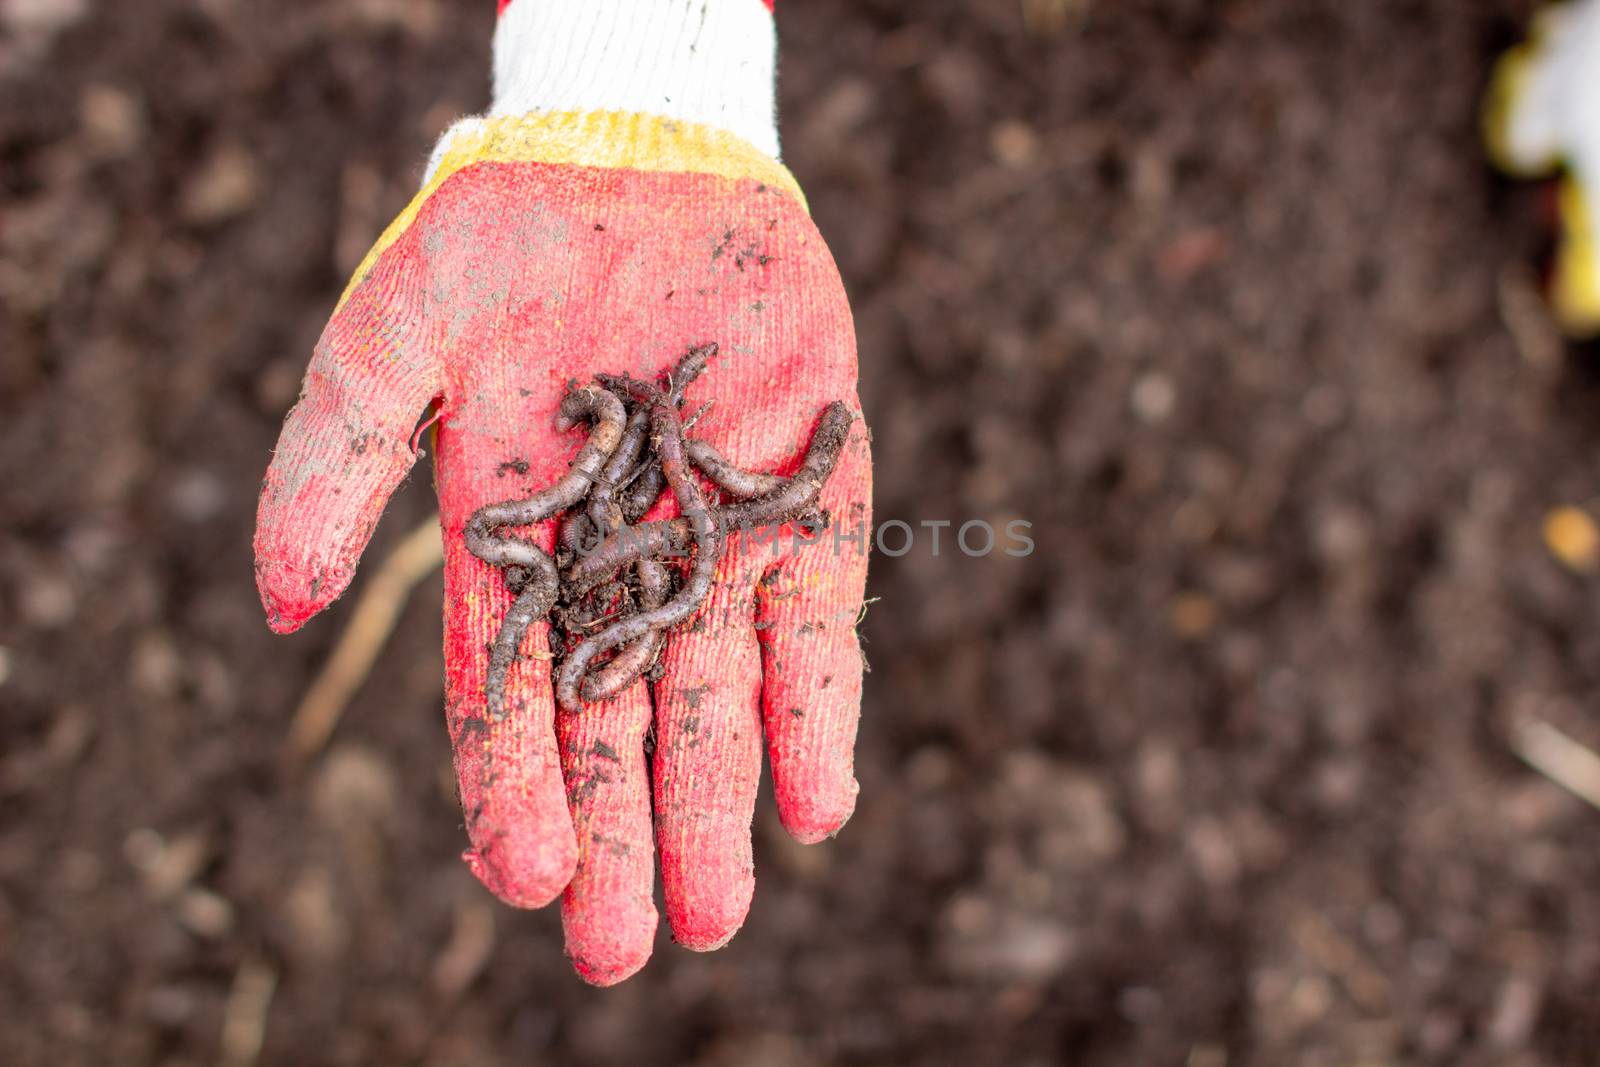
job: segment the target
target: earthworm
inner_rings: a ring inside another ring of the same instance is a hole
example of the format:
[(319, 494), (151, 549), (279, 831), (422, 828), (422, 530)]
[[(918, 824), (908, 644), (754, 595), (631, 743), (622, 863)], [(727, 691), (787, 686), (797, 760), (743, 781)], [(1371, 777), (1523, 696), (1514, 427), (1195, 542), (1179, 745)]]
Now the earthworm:
[(726, 505), (720, 515), (727, 528), (744, 528), (791, 521), (813, 505), (823, 485), (831, 475), (841, 453), (854, 417), (844, 403), (835, 400), (825, 408), (801, 466), (785, 484), (762, 496)]
[[(625, 524), (597, 547), (577, 557), (563, 574), (564, 588), (570, 596), (581, 596), (624, 568), (642, 560), (681, 557), (692, 536), (692, 529), (687, 519), (681, 517), (633, 525)], [(820, 529), (828, 528), (829, 518), (827, 511), (810, 507), (810, 500), (802, 500), (798, 511), (784, 512), (781, 504), (750, 500), (751, 509), (741, 509), (738, 503), (715, 509), (725, 533), (793, 522)]]
[[(608, 663), (589, 674), (582, 683), (581, 694), (584, 702), (595, 702), (611, 698), (621, 692), (647, 670), (657, 655), (665, 637), (664, 628), (655, 628), (624, 646)], [(667, 569), (659, 562), (642, 558), (637, 567), (641, 609), (647, 613), (659, 609), (666, 598), (669, 587)]]
[(687, 453), (691, 461), (714, 483), (726, 492), (740, 499), (747, 499), (770, 493), (784, 486), (790, 480), (780, 476), (749, 471), (738, 467), (721, 454), (714, 446), (703, 440), (688, 440), (686, 444)]
[(690, 348), (667, 376), (668, 392), (673, 406), (681, 406), (687, 388), (705, 369), (710, 359), (718, 353), (719, 347), (715, 341)]
[(563, 707), (575, 712), (580, 709), (580, 685), (593, 658), (600, 653), (635, 640), (652, 631), (669, 629), (691, 616), (708, 596), (724, 539), (719, 519), (709, 507), (685, 455), (682, 426), (670, 391), (665, 393), (646, 383), (631, 382), (629, 391), (637, 401), (650, 406), (652, 437), (664, 472), (695, 537), (695, 554), (685, 586), (663, 606), (631, 616), (584, 640), (569, 653), (558, 674), (556, 698)]
[[(718, 510), (718, 519), (726, 532), (788, 522), (805, 517), (837, 463), (853, 417), (845, 405), (834, 401), (824, 411), (802, 464), (792, 478), (777, 478), (777, 488), (761, 496), (724, 505)], [(589, 552), (583, 553), (568, 567), (564, 580), (579, 595), (633, 562), (663, 555), (687, 542), (692, 532), (687, 519), (679, 518), (635, 525), (625, 524)], [(749, 480), (733, 487), (722, 485), (736, 496), (753, 481), (774, 478), (770, 475), (756, 475), (726, 465), (739, 475), (749, 475)], [(691, 452), (710, 453), (727, 462), (706, 445)], [(701, 443), (689, 442), (687, 448)]]
[(516, 595), (491, 646), (485, 690), (491, 716), (496, 722), (506, 718), (505, 687), (507, 677), (530, 624), (546, 616), (556, 601), (560, 579), (553, 561), (543, 549), (527, 540), (495, 533), (503, 527), (540, 522), (571, 506), (584, 495), (595, 474), (618, 445), (625, 415), (622, 403), (610, 393), (592, 389), (572, 391), (560, 402), (563, 419), (591, 416), (596, 420), (590, 436), (573, 460), (566, 475), (555, 484), (526, 499), (485, 506), (471, 516), (463, 533), (468, 549), (478, 558), (505, 569), (505, 581)]
[[(622, 506), (624, 523), (636, 523), (655, 503), (665, 486), (665, 480), (660, 470), (659, 462), (653, 457), (637, 467), (629, 477), (624, 480), (622, 488), (632, 485), (633, 489), (625, 495)], [(686, 432), (712, 408), (714, 401), (707, 400), (683, 422), (683, 428)]]
[(596, 547), (600, 541), (588, 516), (581, 513), (567, 515), (561, 522), (558, 535), (558, 545), (575, 558)]
[[(594, 426), (559, 482), (525, 499), (484, 506), (471, 516), (463, 534), (475, 556), (499, 568), (514, 599), (490, 648), (486, 694), (494, 721), (507, 717), (507, 680), (529, 626), (554, 613), (550, 647), (561, 662), (555, 677), (556, 699), (567, 711), (614, 696), (654, 669), (669, 632), (700, 610), (708, 595), (730, 530), (800, 521), (826, 525), (827, 517), (814, 506), (841, 453), (853, 416), (841, 402), (825, 408), (799, 468), (791, 478), (741, 469), (706, 442), (688, 440), (685, 432), (711, 408), (709, 400), (686, 418), (680, 412), (687, 387), (704, 371), (718, 346), (709, 344), (690, 347), (669, 372), (650, 382), (623, 375), (596, 375), (598, 386), (580, 387), (573, 381), (561, 402), (557, 428), (566, 429), (587, 418)], [(558, 534), (564, 570), (537, 544), (507, 532), (563, 514)], [(666, 486), (672, 490), (682, 517), (640, 524)], [(677, 583), (663, 559), (690, 555), (686, 577)], [(722, 491), (721, 503), (708, 502), (697, 469)], [(567, 639), (578, 643), (561, 658)]]
[(660, 558), (672, 554), (681, 555), (691, 536), (690, 524), (684, 519), (654, 521), (637, 525), (624, 525), (591, 550), (581, 554), (567, 569), (564, 577), (570, 597), (580, 596), (626, 566), (644, 559)]
[[(636, 522), (652, 506), (664, 487), (664, 479), (654, 458), (642, 464), (635, 465), (644, 443), (648, 426), (648, 409), (642, 405), (630, 418), (619, 454), (626, 453), (626, 460), (614, 457), (597, 489), (601, 499), (591, 502), (589, 513), (600, 528), (610, 532), (623, 522)], [(691, 347), (667, 375), (668, 391), (674, 404), (681, 405), (687, 387), (703, 372), (709, 361), (718, 351), (718, 344), (712, 343)], [(595, 380), (620, 395), (627, 395), (630, 376), (597, 375)], [(708, 400), (683, 425), (686, 431), (713, 406)], [(616, 493), (630, 485), (637, 486), (621, 500), (620, 512), (612, 510)]]
[[(681, 406), (687, 387), (703, 373), (711, 357), (717, 354), (719, 347), (715, 341), (710, 343), (689, 348), (669, 372), (665, 373), (666, 391), (674, 406)], [(618, 396), (638, 398), (631, 387), (645, 384), (627, 374), (602, 374), (595, 374), (595, 380)], [(641, 406), (647, 406), (648, 402), (641, 401)]]
[(534, 622), (545, 617), (554, 605), (559, 587), (559, 577), (553, 561), (539, 549), (534, 548), (539, 555), (538, 564), (530, 569), (531, 575), (507, 612), (491, 647), (485, 686), (485, 693), (492, 721), (502, 722), (508, 713), (505, 698), (506, 684), (510, 669), (517, 657), (521, 643), (529, 628)]
[(665, 485), (665, 480), (658, 463), (652, 462), (642, 468), (642, 472), (624, 498), (622, 509), (624, 521), (628, 523), (636, 523), (654, 504), (659, 497)]
[(653, 455), (641, 460), (620, 482), (617, 486), (618, 491), (625, 491), (635, 484), (638, 479), (648, 470), (659, 465)]
[(618, 446), (608, 459), (589, 495), (587, 511), (589, 519), (595, 529), (603, 533), (610, 533), (623, 523), (623, 510), (614, 500), (620, 484), (634, 469), (643, 450), (649, 426), (649, 413), (642, 407), (629, 416)]
[(588, 388), (571, 391), (562, 399), (560, 412), (564, 420), (592, 416), (596, 421), (588, 439), (571, 462), (568, 473), (551, 486), (523, 500), (487, 505), (477, 510), (469, 520), (463, 533), (470, 552), (489, 564), (504, 567), (516, 564), (530, 567), (538, 565), (534, 553), (543, 554), (542, 550), (523, 540), (507, 536), (497, 536), (494, 531), (504, 527), (528, 525), (551, 517), (581, 500), (620, 441), (627, 413), (616, 396), (604, 390)]

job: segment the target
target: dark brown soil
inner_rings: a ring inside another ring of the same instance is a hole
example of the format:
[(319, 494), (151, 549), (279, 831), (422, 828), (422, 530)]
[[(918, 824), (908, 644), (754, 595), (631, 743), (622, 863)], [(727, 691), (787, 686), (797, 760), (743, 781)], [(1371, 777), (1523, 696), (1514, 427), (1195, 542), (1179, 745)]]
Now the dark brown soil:
[[(1491, 58), (1530, 14), (1526, 0), (1016, 0), (783, 0), (785, 149), (836, 252), (859, 313), (865, 408), (876, 426), (881, 518), (1031, 520), (1039, 551), (1021, 560), (925, 550), (874, 562), (860, 811), (836, 841), (809, 850), (787, 842), (767, 804), (757, 819), (759, 889), (748, 926), (728, 949), (700, 957), (662, 943), (646, 972), (611, 992), (583, 987), (562, 959), (559, 917), (494, 905), (455, 857), (464, 843), (440, 712), (438, 578), (424, 585), (323, 758), (298, 778), (280, 773), (276, 754), (291, 711), (350, 614), (345, 602), (292, 640), (269, 636), (252, 586), (249, 545), (256, 489), (313, 340), (364, 245), (409, 197), (433, 136), (484, 101), (488, 0), (143, 0), (0, 3), (0, 460), (0, 1060), (20, 1066), (248, 1063), (250, 1020), (265, 1018), (260, 1064), (696, 1064), (1471, 1065), (1590, 1063), (1600, 1042), (1600, 815), (1524, 767), (1509, 746), (1512, 721), (1534, 714), (1600, 746), (1598, 587), (1550, 558), (1539, 525), (1553, 505), (1600, 506), (1600, 381), (1581, 353), (1561, 353), (1528, 302), (1542, 228), (1541, 191), (1496, 180), (1482, 162), (1474, 116)], [(373, 546), (385, 552), (432, 508), (426, 472), (399, 494)]]

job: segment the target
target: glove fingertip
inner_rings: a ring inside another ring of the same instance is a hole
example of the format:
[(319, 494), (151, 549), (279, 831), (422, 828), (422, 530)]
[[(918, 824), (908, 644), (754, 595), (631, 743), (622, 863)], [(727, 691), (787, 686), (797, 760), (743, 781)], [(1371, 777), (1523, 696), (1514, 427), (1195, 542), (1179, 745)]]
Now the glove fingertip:
[(610, 965), (592, 965), (587, 962), (576, 959), (571, 960), (575, 971), (586, 984), (599, 988), (606, 988), (619, 984), (637, 973), (648, 961), (651, 954), (647, 951), (633, 960)]
[(344, 591), (350, 580), (350, 574), (330, 573), (326, 568), (301, 566), (284, 560), (258, 561), (255, 569), (256, 583), (270, 629), (277, 634), (293, 633)]
[(654, 905), (647, 900), (634, 914), (606, 914), (587, 916), (581, 919), (568, 914), (566, 932), (569, 957), (576, 972), (589, 985), (607, 987), (620, 983), (642, 969), (652, 954), (657, 921)]
[(555, 900), (571, 880), (577, 861), (576, 849), (570, 830), (564, 835), (554, 835), (543, 841), (507, 835), (493, 838), (481, 846), (466, 850), (462, 857), (474, 875), (499, 899), (510, 906), (526, 909), (541, 908)]
[(692, 900), (674, 900), (674, 893), (667, 896), (669, 922), (675, 942), (692, 951), (707, 952), (722, 948), (732, 940), (747, 918), (754, 890), (754, 874), (747, 871), (720, 880), (713, 876), (709, 885), (698, 888)]
[(815, 844), (836, 835), (853, 814), (859, 789), (856, 779), (851, 775), (835, 789), (823, 790), (790, 781), (788, 788), (780, 789), (776, 798), (780, 821), (791, 837), (803, 844)]

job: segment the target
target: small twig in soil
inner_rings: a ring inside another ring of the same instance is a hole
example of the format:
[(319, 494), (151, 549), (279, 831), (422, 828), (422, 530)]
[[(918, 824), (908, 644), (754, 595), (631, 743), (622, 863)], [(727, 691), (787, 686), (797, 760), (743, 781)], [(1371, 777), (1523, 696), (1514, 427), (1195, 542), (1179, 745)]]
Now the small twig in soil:
[(1555, 783), (1600, 810), (1600, 755), (1545, 721), (1533, 719), (1518, 724), (1512, 732), (1512, 746), (1522, 760)]
[(351, 698), (369, 674), (389, 638), (414, 587), (442, 564), (443, 554), (437, 513), (418, 526), (387, 556), (364, 588), (345, 630), (326, 663), (303, 698), (292, 719), (285, 744), (286, 757), (291, 764), (302, 763), (323, 749)]

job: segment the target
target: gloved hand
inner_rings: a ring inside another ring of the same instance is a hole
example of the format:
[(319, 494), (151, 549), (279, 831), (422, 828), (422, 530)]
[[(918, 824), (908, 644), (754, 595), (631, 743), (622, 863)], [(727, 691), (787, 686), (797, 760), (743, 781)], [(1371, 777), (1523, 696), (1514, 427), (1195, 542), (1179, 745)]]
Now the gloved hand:
[[(689, 390), (686, 411), (714, 402), (694, 430), (744, 468), (788, 473), (801, 461), (823, 406), (838, 398), (859, 414), (854, 333), (840, 278), (790, 173), (774, 159), (772, 14), (762, 0), (502, 0), (492, 112), (454, 126), (437, 149), (424, 188), (361, 265), (322, 336), (264, 482), (255, 541), (257, 582), (274, 631), (292, 632), (346, 589), (387, 497), (415, 462), (414, 428), (430, 403), (437, 405), (436, 472), (446, 557), (447, 712), (470, 846), (464, 858), (486, 886), (510, 905), (538, 908), (561, 893), (569, 956), (584, 979), (606, 985), (634, 973), (650, 954), (654, 931), (652, 844), (659, 851), (668, 917), (676, 940), (698, 951), (722, 946), (744, 921), (753, 889), (751, 826), (765, 736), (782, 824), (803, 843), (835, 832), (854, 809), (853, 751), (863, 668), (854, 627), (861, 607), (870, 527), (870, 463), (865, 426), (859, 419), (821, 499), (834, 525), (815, 545), (757, 544), (748, 534), (731, 537), (710, 598), (693, 623), (669, 637), (660, 679), (573, 714), (556, 712), (545, 625), (533, 626), (509, 675), (506, 720), (486, 715), (486, 652), (512, 599), (500, 572), (467, 552), (462, 528), (479, 506), (531, 494), (562, 476), (586, 431), (557, 432), (557, 407), (570, 378), (586, 384), (597, 371), (657, 376), (691, 347), (715, 341), (719, 355)], [(521, 532), (549, 550), (556, 532), (546, 523)], [(669, 493), (650, 517), (676, 513)]]
[(1488, 98), (1485, 116), (1489, 149), (1497, 164), (1514, 175), (1539, 177), (1564, 169), (1559, 198), (1562, 232), (1552, 284), (1552, 302), (1565, 330), (1576, 337), (1600, 335), (1600, 216), (1595, 213), (1600, 184), (1600, 0), (1570, 0), (1542, 11), (1529, 42), (1510, 51), (1499, 63)]

